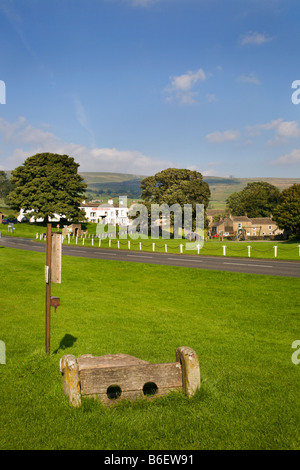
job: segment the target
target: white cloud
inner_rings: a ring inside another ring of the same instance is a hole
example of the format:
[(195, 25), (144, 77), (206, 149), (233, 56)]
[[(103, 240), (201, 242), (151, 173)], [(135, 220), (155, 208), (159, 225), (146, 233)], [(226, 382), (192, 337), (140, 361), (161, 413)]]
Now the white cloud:
[(249, 135), (253, 136), (258, 135), (260, 135), (262, 130), (265, 130), (276, 129), (277, 126), (284, 120), (280, 118), (279, 119), (271, 121), (270, 123), (262, 124), (258, 124), (251, 126), (247, 126), (247, 130)]
[(206, 140), (211, 143), (220, 143), (234, 141), (239, 140), (237, 139), (241, 136), (238, 130), (229, 130), (222, 132), (216, 131), (207, 135), (206, 136)]
[(48, 131), (27, 124), (25, 118), (19, 118), (17, 122), (12, 123), (0, 118), (0, 139), (3, 135), (3, 140), (9, 145), (13, 145), (15, 148), (5, 162), (1, 162), (9, 170), (10, 170), (23, 163), (26, 158), (37, 153), (48, 152), (62, 154), (66, 154), (74, 158), (76, 162), (80, 164), (80, 171), (118, 172), (140, 174), (153, 174), (166, 168), (174, 166), (173, 162), (154, 158), (147, 156), (136, 150), (121, 150), (114, 148), (99, 148), (95, 147), (91, 148), (75, 143), (66, 143), (54, 134)]
[(237, 81), (243, 83), (247, 83), (256, 85), (260, 85), (261, 83), (259, 79), (254, 75), (256, 74), (251, 74), (247, 75), (242, 75), (237, 78)]
[(247, 32), (247, 33), (240, 37), (239, 41), (241, 45), (254, 45), (258, 46), (267, 42), (269, 42), (273, 40), (273, 38), (269, 37), (265, 34), (260, 33), (251, 31)]
[(199, 70), (195, 72), (189, 71), (185, 74), (179, 76), (171, 77), (171, 89), (181, 91), (189, 91), (193, 86), (196, 83), (200, 80), (203, 81), (205, 80), (206, 76), (203, 70), (199, 68)]
[(260, 135), (262, 131), (266, 131), (273, 130), (275, 131), (275, 137), (273, 140), (269, 140), (268, 143), (270, 145), (278, 144), (284, 142), (288, 142), (292, 138), (300, 138), (300, 129), (297, 121), (285, 121), (281, 118), (280, 118), (264, 124), (259, 124), (252, 126), (248, 126), (247, 128), (249, 135)]
[(197, 92), (193, 91), (192, 90), (197, 83), (205, 81), (207, 76), (201, 68), (195, 72), (189, 71), (184, 74), (170, 77), (170, 85), (166, 87), (165, 91), (171, 95), (165, 100), (168, 102), (173, 101), (174, 98), (183, 104), (192, 104), (196, 102), (195, 97), (197, 96)]
[(289, 153), (282, 156), (275, 160), (276, 161), (271, 162), (272, 165), (285, 165), (300, 164), (300, 149), (294, 149)]
[(283, 121), (278, 124), (277, 129), (277, 137), (280, 138), (284, 138), (299, 137), (300, 135), (300, 129), (299, 129), (297, 121)]

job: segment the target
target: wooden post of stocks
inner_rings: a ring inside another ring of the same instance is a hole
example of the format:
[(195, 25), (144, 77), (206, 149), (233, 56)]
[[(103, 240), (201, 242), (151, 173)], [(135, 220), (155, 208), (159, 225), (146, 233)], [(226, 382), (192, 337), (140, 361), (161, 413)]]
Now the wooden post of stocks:
[(46, 254), (46, 266), (45, 270), (46, 290), (46, 353), (49, 354), (50, 352), (50, 327), (51, 309), (51, 305), (55, 306), (55, 310), (59, 302), (59, 298), (53, 298), (52, 300), (58, 300), (58, 303), (51, 303), (51, 286), (51, 282), (56, 283), (61, 283), (61, 257), (62, 249), (61, 234), (51, 232), (51, 224), (47, 224), (47, 231)]
[(51, 304), (50, 306), (51, 298), (51, 257), (52, 251), (51, 246), (52, 248), (51, 231), (51, 224), (47, 224), (47, 230), (46, 253), (46, 266), (45, 270), (46, 290), (46, 353), (49, 354), (50, 352), (50, 310)]

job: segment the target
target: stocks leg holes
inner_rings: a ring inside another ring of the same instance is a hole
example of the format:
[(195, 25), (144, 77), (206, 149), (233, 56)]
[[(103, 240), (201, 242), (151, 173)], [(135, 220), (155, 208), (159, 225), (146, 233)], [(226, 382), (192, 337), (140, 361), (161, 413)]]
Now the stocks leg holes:
[(152, 382), (147, 382), (143, 387), (143, 394), (146, 396), (151, 396), (155, 395), (158, 389), (158, 388), (156, 384)]
[(121, 388), (117, 385), (112, 385), (107, 388), (107, 397), (110, 399), (116, 399), (120, 397), (122, 392)]

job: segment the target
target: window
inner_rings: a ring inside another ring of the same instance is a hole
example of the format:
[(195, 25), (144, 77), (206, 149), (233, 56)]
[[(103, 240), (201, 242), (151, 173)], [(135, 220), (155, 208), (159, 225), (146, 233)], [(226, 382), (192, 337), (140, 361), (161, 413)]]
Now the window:
[(242, 224), (240, 223), (238, 223), (238, 227), (239, 229), (242, 228)]
[(272, 228), (271, 224), (269, 227), (269, 230), (273, 229)]

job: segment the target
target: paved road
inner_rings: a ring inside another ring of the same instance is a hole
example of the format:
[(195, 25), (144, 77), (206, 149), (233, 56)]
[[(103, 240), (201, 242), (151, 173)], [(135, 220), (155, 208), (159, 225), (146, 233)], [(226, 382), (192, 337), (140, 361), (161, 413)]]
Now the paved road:
[[(62, 250), (63, 255), (99, 259), (108, 259), (118, 261), (132, 262), (185, 267), (244, 273), (263, 274), (279, 276), (296, 277), (300, 277), (300, 262), (297, 261), (265, 260), (246, 258), (215, 257), (196, 255), (184, 255), (161, 253), (145, 252), (98, 248), (79, 246), (63, 245)], [(20, 249), (41, 252), (45, 253), (46, 249), (45, 244), (24, 238), (10, 237), (2, 237), (0, 240), (0, 245)]]

